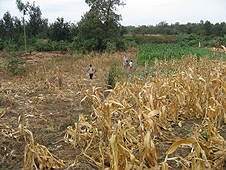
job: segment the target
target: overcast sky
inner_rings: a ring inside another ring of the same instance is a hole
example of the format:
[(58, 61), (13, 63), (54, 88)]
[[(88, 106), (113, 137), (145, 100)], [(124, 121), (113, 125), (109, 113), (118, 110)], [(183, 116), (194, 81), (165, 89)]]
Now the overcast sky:
[[(214, 24), (217, 23), (226, 22), (226, 0), (123, 0), (127, 4), (123, 7), (119, 7), (116, 13), (122, 15), (122, 21), (120, 23), (125, 26), (133, 25), (131, 26), (148, 25), (155, 25), (163, 21), (169, 24), (174, 24), (178, 21), (180, 24), (195, 23), (199, 23), (201, 19), (205, 22), (207, 20)], [(49, 23), (55, 22), (57, 17), (62, 17), (67, 22), (76, 23), (81, 20), (81, 16), (90, 9), (84, 0), (22, 0), (23, 3), (29, 2), (32, 3), (35, 1), (35, 5), (40, 7), (42, 14), (42, 18), (48, 19)], [(9, 11), (13, 17), (14, 16), (22, 17), (22, 13), (20, 13), (16, 6), (16, 0), (0, 0), (0, 18), (3, 19), (3, 14)]]

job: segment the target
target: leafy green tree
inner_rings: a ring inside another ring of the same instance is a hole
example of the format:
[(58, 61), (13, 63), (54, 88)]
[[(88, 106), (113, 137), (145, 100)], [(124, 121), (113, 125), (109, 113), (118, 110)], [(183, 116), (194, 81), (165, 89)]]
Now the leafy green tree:
[[(21, 35), (22, 26), (20, 20), (16, 17), (12, 17), (10, 13), (8, 11), (3, 15), (3, 19), (0, 20), (0, 35), (2, 43), (1, 44), (1, 49), (7, 48), (7, 51), (15, 49), (16, 46), (20, 46), (19, 38), (20, 40), (22, 33)], [(13, 42), (13, 49), (11, 49), (12, 45), (11, 42)], [(15, 47), (15, 43), (17, 44)], [(7, 46), (7, 47), (5, 46), (6, 44)], [(23, 45), (23, 42), (22, 43)]]
[(121, 31), (120, 35), (122, 36), (129, 33), (128, 32), (128, 31), (126, 27), (125, 26), (121, 26), (121, 30), (120, 33)]
[(59, 18), (56, 19), (58, 20), (54, 22), (54, 23), (50, 25), (49, 32), (49, 38), (54, 41), (69, 40), (71, 40), (70, 33), (70, 24), (68, 22), (64, 22), (64, 20), (65, 19), (57, 17)]
[(29, 2), (25, 3), (27, 4), (22, 3), (22, 1), (20, 0), (16, 0), (16, 4), (18, 9), (19, 9), (20, 12), (23, 12), (23, 20), (24, 34), (24, 39), (25, 51), (26, 49), (26, 35), (25, 22), (25, 18), (24, 18), (28, 10), (29, 4)]
[(100, 19), (101, 17), (98, 10), (94, 9), (92, 9), (88, 12), (87, 12), (78, 24), (79, 33), (77, 38), (76, 41), (77, 48), (78, 48), (83, 51), (86, 49), (86, 50), (90, 51), (102, 48), (101, 45), (102, 45), (102, 41), (104, 38), (104, 28), (103, 24)]
[(222, 26), (218, 23), (216, 23), (212, 28), (212, 32), (214, 36), (221, 36), (222, 34)]
[(211, 36), (212, 32), (212, 24), (208, 21), (206, 21), (204, 25), (205, 33), (206, 36)]
[(121, 41), (120, 40), (122, 32), (122, 27), (119, 22), (121, 19), (121, 15), (116, 14), (115, 11), (116, 11), (118, 6), (123, 6), (126, 4), (120, 0), (86, 0), (85, 2), (92, 8), (83, 16), (81, 21), (78, 24), (79, 33), (77, 39), (76, 37), (77, 42), (76, 43), (79, 48), (87, 49), (89, 51), (95, 50), (98, 51), (102, 51), (106, 49), (109, 44), (109, 43), (114, 44), (117, 46), (117, 43)]
[(19, 18), (15, 17), (13, 19), (14, 30), (13, 35), (11, 33), (11, 37), (13, 37), (15, 41), (17, 41), (19, 45), (23, 45), (23, 39), (22, 41), (23, 37), (23, 27), (22, 22)]
[(3, 28), (4, 32), (2, 32), (3, 35), (1, 36), (6, 37), (8, 38), (13, 35), (14, 29), (13, 22), (13, 18), (12, 18), (10, 13), (8, 11), (4, 14), (3, 18), (3, 22), (2, 25), (3, 23)]
[(0, 38), (3, 42), (4, 34), (4, 23), (3, 19), (0, 19), (0, 37), (2, 38)]
[(226, 34), (226, 23), (224, 22), (221, 23), (222, 29), (222, 31), (221, 36), (225, 36)]
[(168, 26), (168, 23), (164, 22), (166, 21), (161, 21), (156, 27), (156, 28), (160, 34), (166, 34), (165, 30)]
[[(72, 23), (70, 26), (70, 37), (73, 37), (77, 36), (79, 33), (78, 26), (76, 24)], [(74, 38), (72, 38), (72, 39), (73, 39)]]
[[(36, 8), (35, 3), (34, 1), (33, 4), (28, 6), (29, 10), (28, 12), (30, 17), (28, 22), (27, 25), (27, 34), (33, 36), (35, 36), (42, 32), (43, 32), (43, 26), (44, 28), (45, 26), (45, 22), (43, 22), (42, 18), (41, 17), (42, 14), (40, 9), (38, 5)], [(42, 25), (44, 24), (44, 26)]]

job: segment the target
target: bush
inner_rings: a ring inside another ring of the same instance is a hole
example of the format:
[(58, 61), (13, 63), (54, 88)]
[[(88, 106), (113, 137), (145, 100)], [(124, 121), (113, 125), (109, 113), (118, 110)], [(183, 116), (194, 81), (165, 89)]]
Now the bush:
[(114, 88), (116, 84), (116, 82), (119, 77), (120, 73), (117, 63), (113, 63), (111, 66), (109, 72), (108, 70), (107, 79), (107, 83), (109, 87), (110, 88)]
[(124, 51), (128, 48), (126, 48), (126, 44), (124, 40), (122, 39), (121, 39), (117, 41), (116, 44), (116, 50), (123, 51)]
[(6, 52), (10, 52), (17, 51), (18, 50), (18, 46), (14, 40), (14, 39), (11, 38), (9, 39), (5, 41), (4, 40), (3, 46), (4, 50), (8, 51)]
[(7, 59), (5, 64), (5, 68), (14, 76), (20, 73), (21, 72), (25, 72), (25, 68), (22, 66), (23, 62), (23, 61), (20, 57), (20, 55), (16, 54), (11, 55), (13, 56), (7, 56)]

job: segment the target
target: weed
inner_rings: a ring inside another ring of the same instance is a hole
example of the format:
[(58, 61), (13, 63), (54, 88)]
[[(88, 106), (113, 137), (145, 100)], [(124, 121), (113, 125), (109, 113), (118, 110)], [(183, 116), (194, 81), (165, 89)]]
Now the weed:
[(116, 80), (118, 79), (120, 71), (119, 73), (118, 68), (118, 67), (117, 63), (113, 63), (111, 66), (109, 71), (107, 75), (107, 84), (108, 84), (110, 88), (114, 88), (116, 84)]
[(4, 105), (5, 103), (5, 99), (3, 95), (4, 94), (0, 94), (0, 106)]
[(40, 80), (44, 80), (45, 76), (45, 73), (44, 72), (40, 72), (39, 74)]
[(113, 52), (116, 50), (115, 44), (110, 42), (107, 42), (107, 50), (108, 56)]

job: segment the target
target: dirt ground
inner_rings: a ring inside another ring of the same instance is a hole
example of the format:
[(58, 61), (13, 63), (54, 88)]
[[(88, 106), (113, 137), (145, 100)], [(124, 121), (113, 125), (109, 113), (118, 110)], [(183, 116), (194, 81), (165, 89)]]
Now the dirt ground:
[[(51, 153), (63, 160), (73, 163), (74, 159), (82, 152), (79, 148), (75, 149), (63, 140), (68, 126), (73, 126), (78, 119), (78, 114), (90, 114), (91, 110), (89, 104), (84, 105), (79, 102), (83, 99), (83, 95), (87, 89), (92, 90), (92, 87), (100, 87), (102, 91), (107, 90), (106, 78), (106, 74), (113, 62), (121, 63), (123, 54), (125, 54), (136, 63), (137, 52), (135, 48), (123, 53), (112, 54), (109, 58), (108, 54), (102, 54), (100, 57), (99, 54), (92, 54), (82, 58), (79, 56), (72, 56), (67, 53), (58, 52), (52, 53), (41, 53), (35, 52), (31, 54), (27, 53), (22, 56), (25, 62), (26, 72), (12, 77), (3, 67), (5, 56), (9, 54), (1, 52), (0, 55), (1, 64), (0, 69), (0, 155), (0, 169), (14, 170), (23, 169), (24, 150), (26, 145), (29, 141), (29, 138), (25, 138), (19, 134), (18, 127), (21, 121), (33, 134), (35, 144), (45, 145)], [(174, 128), (174, 133), (182, 138), (188, 136), (193, 132), (195, 125), (201, 123), (200, 119), (186, 121), (182, 129), (176, 124)], [(159, 161), (163, 161), (166, 151), (172, 143), (166, 142), (158, 144), (158, 149), (160, 154)], [(80, 163), (70, 169), (96, 169), (89, 162), (81, 157)], [(88, 67), (91, 62), (97, 71), (93, 80), (90, 80), (87, 71)], [(175, 153), (175, 155), (185, 156), (190, 150), (186, 148), (180, 148)], [(224, 138), (226, 137), (225, 130), (226, 126), (222, 128), (221, 133)], [(175, 169), (181, 169), (181, 167), (173, 163), (171, 167)], [(165, 134), (170, 135), (167, 131)]]

